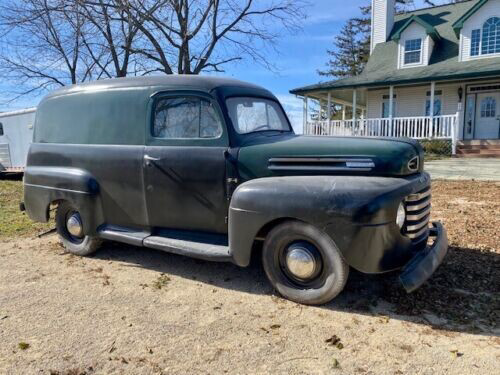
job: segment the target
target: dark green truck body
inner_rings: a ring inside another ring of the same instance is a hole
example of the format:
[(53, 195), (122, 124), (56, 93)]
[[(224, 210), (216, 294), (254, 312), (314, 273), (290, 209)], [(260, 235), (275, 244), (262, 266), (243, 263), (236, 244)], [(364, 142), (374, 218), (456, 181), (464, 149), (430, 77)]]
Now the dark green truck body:
[[(236, 131), (226, 104), (228, 97), (253, 97), (278, 102), (269, 91), (243, 82), (218, 78), (173, 76), (109, 80), (66, 88), (48, 95), (37, 108), (34, 139), (29, 152), (24, 182), (26, 211), (33, 220), (48, 221), (50, 204), (67, 200), (79, 208), (85, 233), (140, 246), (161, 247), (150, 238), (168, 237), (195, 240), (208, 246), (194, 255), (206, 259), (231, 261), (241, 266), (248, 266), (254, 245), (275, 225), (290, 218), (315, 225), (331, 237), (350, 266), (366, 273), (379, 273), (407, 267), (419, 253), (428, 255), (433, 250), (426, 247), (428, 234), (441, 228), (427, 229), (430, 213), (430, 177), (423, 170), (423, 150), (417, 142), (409, 139), (384, 139), (345, 137), (312, 137), (296, 135), (292, 130), (271, 130), (242, 134)], [(217, 138), (163, 139), (153, 136), (155, 109), (163, 99), (177, 96), (201, 98), (209, 104), (223, 126)], [(416, 288), (435, 270), (447, 250), (438, 249), (434, 264), (418, 272), (427, 274), (416, 279), (411, 269), (407, 290)], [(401, 229), (395, 220), (400, 202), (406, 202), (409, 219)], [(228, 250), (221, 257), (221, 249)]]

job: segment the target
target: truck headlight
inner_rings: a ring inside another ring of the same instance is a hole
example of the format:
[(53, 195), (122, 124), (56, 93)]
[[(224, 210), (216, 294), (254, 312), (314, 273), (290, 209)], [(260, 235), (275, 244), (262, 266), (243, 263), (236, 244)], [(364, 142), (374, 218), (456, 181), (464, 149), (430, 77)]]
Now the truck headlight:
[(405, 221), (406, 215), (405, 207), (404, 206), (402, 202), (399, 205), (397, 212), (396, 219), (396, 223), (400, 229), (403, 227)]

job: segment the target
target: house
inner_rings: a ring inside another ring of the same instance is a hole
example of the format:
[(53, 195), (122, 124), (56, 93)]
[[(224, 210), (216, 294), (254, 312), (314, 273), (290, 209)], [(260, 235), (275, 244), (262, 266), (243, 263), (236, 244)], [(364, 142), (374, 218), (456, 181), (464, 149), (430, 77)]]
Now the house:
[[(372, 0), (371, 50), (369, 60), (363, 72), (358, 76), (292, 89), (291, 93), (304, 98), (304, 130), (306, 134), (379, 136), (405, 136), (430, 139), (451, 139), (454, 153), (457, 147), (457, 154), (488, 155), (500, 154), (500, 0), (473, 0), (422, 9), (395, 15), (395, 0)], [(322, 115), (315, 114), (313, 122), (308, 111), (309, 100), (315, 100), (320, 103)], [(343, 108), (342, 120), (332, 120), (331, 111), (339, 106)]]
[(29, 108), (21, 110), (8, 112), (0, 112), (0, 176), (4, 173), (12, 173), (24, 171), (28, 149), (33, 137), (33, 131), (36, 108)]

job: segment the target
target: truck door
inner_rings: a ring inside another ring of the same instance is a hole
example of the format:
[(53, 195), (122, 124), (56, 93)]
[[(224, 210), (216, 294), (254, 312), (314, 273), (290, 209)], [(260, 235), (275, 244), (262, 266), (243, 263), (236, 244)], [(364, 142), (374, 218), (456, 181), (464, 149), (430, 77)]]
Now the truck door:
[(149, 224), (153, 228), (183, 229), (216, 233), (227, 233), (226, 219), (228, 206), (225, 191), (225, 176), (226, 162), (224, 152), (228, 146), (228, 136), (217, 104), (208, 95), (196, 93), (168, 93), (156, 97), (153, 102), (151, 119), (147, 133), (147, 142), (144, 154), (144, 168), (145, 190)]

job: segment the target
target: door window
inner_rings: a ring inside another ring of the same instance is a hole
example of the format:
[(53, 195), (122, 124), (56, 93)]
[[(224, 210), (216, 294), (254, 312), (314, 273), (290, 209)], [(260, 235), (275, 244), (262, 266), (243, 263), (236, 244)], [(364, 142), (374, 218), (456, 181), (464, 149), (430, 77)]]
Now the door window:
[(493, 97), (485, 97), (481, 102), (481, 107), (480, 114), (481, 118), (488, 118), (495, 117), (496, 113), (496, 99)]
[(3, 136), (4, 134), (3, 125), (4, 124), (0, 123), (0, 136)]
[(169, 139), (211, 139), (220, 137), (222, 133), (222, 125), (217, 112), (210, 101), (202, 98), (185, 96), (187, 97), (173, 97), (161, 98), (156, 104), (154, 115), (152, 134), (154, 138)]

